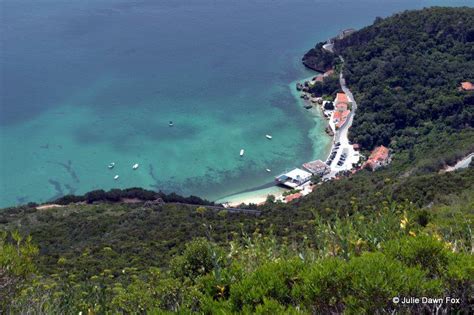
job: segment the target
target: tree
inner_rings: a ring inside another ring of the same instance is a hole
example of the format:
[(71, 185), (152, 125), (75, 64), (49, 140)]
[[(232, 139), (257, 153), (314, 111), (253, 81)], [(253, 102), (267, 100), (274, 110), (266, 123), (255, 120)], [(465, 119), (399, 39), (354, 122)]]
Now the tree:
[(335, 106), (334, 108), (334, 104), (333, 102), (329, 102), (329, 101), (325, 103), (324, 108), (326, 110), (334, 110)]
[(222, 252), (213, 244), (203, 238), (198, 238), (185, 245), (186, 247), (182, 255), (175, 257), (171, 263), (171, 267), (173, 275), (179, 278), (188, 278), (194, 281), (196, 277), (204, 275), (218, 267), (219, 263), (222, 259)]

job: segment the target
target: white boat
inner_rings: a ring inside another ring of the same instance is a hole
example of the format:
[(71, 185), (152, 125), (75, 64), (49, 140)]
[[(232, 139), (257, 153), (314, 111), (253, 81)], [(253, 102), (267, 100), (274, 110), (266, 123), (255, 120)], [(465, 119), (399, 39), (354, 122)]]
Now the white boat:
[(120, 175), (115, 175), (114, 178), (114, 180), (118, 180), (119, 176)]
[(169, 126), (172, 127), (173, 127), (174, 123), (173, 125), (173, 121), (169, 121)]
[(113, 163), (112, 161), (108, 166), (109, 169), (113, 169), (115, 165), (114, 161)]
[(241, 158), (244, 154), (245, 153), (244, 149), (242, 149), (241, 148), (240, 153)]
[(138, 163), (137, 163), (133, 165), (132, 168), (134, 170), (138, 169), (139, 165)]
[(271, 140), (272, 138), (272, 136), (267, 134), (266, 137), (267, 139)]
[(271, 169), (267, 168), (266, 170), (267, 172), (271, 172)]

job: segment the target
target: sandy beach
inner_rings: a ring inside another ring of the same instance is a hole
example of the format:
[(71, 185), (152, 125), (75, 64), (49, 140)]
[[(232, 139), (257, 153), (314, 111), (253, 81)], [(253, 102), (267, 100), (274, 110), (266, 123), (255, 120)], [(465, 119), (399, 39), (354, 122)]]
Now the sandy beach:
[[(217, 203), (227, 203), (229, 206), (234, 207), (243, 204), (259, 204), (264, 203), (269, 195), (273, 195), (278, 200), (284, 193), (290, 189), (274, 185), (271, 187), (232, 195), (221, 198), (215, 201)], [(319, 105), (315, 104), (310, 110), (303, 109), (314, 119), (315, 127), (309, 131), (308, 137), (312, 138), (322, 136), (332, 140), (330, 136), (325, 133), (323, 135), (315, 126), (323, 120), (326, 125), (327, 121), (324, 117), (324, 115)], [(300, 98), (301, 92), (297, 91), (296, 87), (296, 83), (311, 80), (315, 75), (304, 79), (294, 81), (289, 84), (290, 91), (296, 100), (297, 106), (303, 108), (307, 102)], [(319, 157), (325, 159), (331, 150), (332, 146), (332, 141), (328, 141), (325, 146), (324, 153), (325, 151), (324, 157)], [(321, 153), (321, 148), (314, 148), (314, 154), (313, 159), (318, 159), (317, 155)], [(293, 165), (290, 167), (296, 167), (301, 168), (301, 165)]]
[(216, 201), (216, 203), (228, 203), (229, 206), (233, 207), (237, 206), (241, 204), (260, 204), (266, 201), (266, 200), (269, 195), (273, 195), (276, 197), (282, 196), (285, 191), (288, 191), (288, 189), (282, 187), (276, 186), (271, 187), (262, 189), (243, 193), (240, 193), (224, 197)]

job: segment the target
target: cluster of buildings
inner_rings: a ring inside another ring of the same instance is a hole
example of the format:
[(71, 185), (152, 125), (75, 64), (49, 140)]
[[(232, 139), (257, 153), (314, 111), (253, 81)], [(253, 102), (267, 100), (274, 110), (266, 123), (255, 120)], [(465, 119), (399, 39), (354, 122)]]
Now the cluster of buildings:
[(290, 188), (294, 189), (301, 186), (310, 181), (312, 176), (323, 176), (327, 174), (331, 171), (330, 167), (324, 162), (320, 160), (316, 160), (302, 164), (304, 169), (296, 168), (286, 173), (280, 175), (275, 178), (277, 183)]
[[(299, 198), (307, 194), (312, 191), (312, 187), (308, 184), (313, 176), (323, 176), (331, 172), (331, 168), (324, 162), (320, 160), (316, 160), (302, 164), (304, 169), (297, 168), (289, 172), (280, 175), (275, 178), (276, 182), (281, 185), (294, 189), (301, 189), (301, 191), (295, 193), (284, 197), (283, 202), (289, 202)], [(361, 167), (361, 169), (365, 168), (374, 171), (381, 167), (387, 166), (391, 161), (390, 149), (382, 145), (377, 147), (373, 150), (365, 163)], [(354, 173), (358, 170), (353, 170), (352, 173)]]
[[(320, 176), (324, 178), (325, 175), (331, 174), (331, 163), (316, 160), (310, 162), (304, 163), (301, 168), (296, 168), (286, 173), (277, 176), (275, 180), (278, 184), (293, 189), (298, 189), (299, 191), (283, 197), (283, 202), (289, 202), (303, 196), (312, 190), (310, 183), (312, 176)], [(351, 113), (352, 105), (347, 95), (343, 91), (336, 94), (334, 102), (334, 109), (330, 111), (330, 125), (334, 132), (343, 127), (349, 118)], [(381, 167), (388, 165), (391, 161), (390, 152), (388, 148), (384, 146), (379, 146), (374, 149), (367, 160), (360, 168), (366, 168), (373, 171)], [(347, 162), (351, 165), (355, 165), (352, 160), (346, 160), (349, 155), (357, 156), (357, 162), (359, 158), (358, 152), (359, 148), (358, 144), (350, 145), (349, 149), (343, 147), (339, 148), (340, 142), (336, 146), (335, 156), (340, 151), (342, 152), (339, 157), (341, 165)], [(324, 77), (330, 76), (334, 72), (331, 70), (312, 79), (312, 83), (324, 80)], [(472, 89), (472, 84), (470, 86), (463, 84), (463, 89)], [(298, 88), (304, 91), (304, 85), (299, 85)], [(351, 150), (358, 154), (348, 154)], [(340, 166), (343, 171), (348, 169)], [(357, 170), (352, 170), (353, 174)]]
[(298, 189), (299, 191), (289, 195), (283, 197), (282, 201), (287, 203), (299, 198), (308, 194), (313, 190), (314, 186), (312, 186), (310, 181), (313, 175), (322, 176), (330, 172), (330, 168), (327, 164), (320, 160), (316, 160), (302, 164), (304, 169), (296, 168), (286, 173), (280, 175), (275, 178), (275, 181), (280, 185), (288, 187), (294, 189)]

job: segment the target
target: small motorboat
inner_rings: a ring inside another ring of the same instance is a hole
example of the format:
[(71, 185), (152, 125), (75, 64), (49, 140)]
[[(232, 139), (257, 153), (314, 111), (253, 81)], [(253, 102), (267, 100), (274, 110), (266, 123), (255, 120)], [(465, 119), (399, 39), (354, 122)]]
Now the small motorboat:
[(173, 121), (169, 121), (169, 127), (173, 127), (174, 123), (173, 125)]
[(139, 165), (138, 163), (137, 163), (133, 165), (132, 168), (134, 170), (138, 169)]
[(115, 165), (114, 161), (113, 163), (112, 161), (108, 166), (109, 169), (113, 169)]
[(244, 154), (245, 153), (244, 149), (242, 149), (241, 148), (240, 153), (241, 158)]
[(267, 172), (271, 172), (271, 169), (267, 168), (266, 170)]
[(272, 136), (267, 134), (266, 137), (267, 139), (271, 140), (272, 138)]
[(118, 180), (119, 179), (119, 175), (115, 175), (114, 178), (114, 180)]

